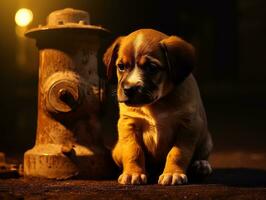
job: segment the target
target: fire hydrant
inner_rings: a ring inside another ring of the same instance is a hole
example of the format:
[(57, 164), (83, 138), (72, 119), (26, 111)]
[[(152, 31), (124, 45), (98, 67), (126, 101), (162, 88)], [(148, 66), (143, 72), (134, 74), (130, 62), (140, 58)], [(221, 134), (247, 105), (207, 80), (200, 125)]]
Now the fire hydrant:
[(97, 52), (100, 45), (100, 39), (108, 34), (108, 30), (98, 26), (90, 25), (89, 14), (84, 11), (67, 8), (68, 9), (59, 10), (52, 12), (48, 17), (48, 21), (47, 25), (32, 29), (27, 32), (25, 36), (36, 39), (36, 43), (39, 50), (39, 75), (38, 98), (38, 113), (36, 142), (34, 147), (26, 152), (24, 156), (24, 176), (49, 178), (54, 179), (64, 179), (77, 176), (83, 178), (104, 178), (109, 176), (112, 163), (110, 153), (105, 149), (100, 137), (101, 125), (99, 119), (101, 101), (104, 90), (101, 86), (101, 80), (98, 75)]

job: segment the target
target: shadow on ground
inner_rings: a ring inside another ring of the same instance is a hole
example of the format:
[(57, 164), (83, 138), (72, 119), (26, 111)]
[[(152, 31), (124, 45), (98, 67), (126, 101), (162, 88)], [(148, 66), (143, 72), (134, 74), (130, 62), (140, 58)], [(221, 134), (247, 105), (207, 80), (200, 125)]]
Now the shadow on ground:
[(217, 168), (219, 169), (214, 169), (213, 174), (204, 181), (205, 184), (219, 184), (228, 186), (243, 187), (265, 187), (266, 185), (266, 170), (258, 169), (238, 168), (229, 168), (231, 169), (223, 168)]

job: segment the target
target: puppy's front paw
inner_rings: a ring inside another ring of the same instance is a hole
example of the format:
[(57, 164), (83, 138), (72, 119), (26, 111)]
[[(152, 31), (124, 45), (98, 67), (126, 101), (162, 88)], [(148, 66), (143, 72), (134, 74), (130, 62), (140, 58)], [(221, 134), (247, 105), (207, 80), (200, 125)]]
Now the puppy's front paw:
[(146, 184), (147, 182), (147, 178), (145, 174), (135, 173), (125, 173), (127, 172), (123, 173), (119, 176), (118, 181), (121, 184), (131, 184), (135, 185)]
[(159, 177), (158, 184), (163, 185), (177, 185), (186, 184), (188, 181), (187, 176), (185, 174), (181, 173), (164, 173)]

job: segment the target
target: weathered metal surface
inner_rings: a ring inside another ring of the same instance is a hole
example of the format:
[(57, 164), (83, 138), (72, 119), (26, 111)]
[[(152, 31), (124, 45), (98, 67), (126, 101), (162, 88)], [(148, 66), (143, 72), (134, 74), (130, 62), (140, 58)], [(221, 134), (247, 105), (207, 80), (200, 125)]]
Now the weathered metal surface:
[[(24, 176), (41, 177), (55, 179), (64, 179), (76, 176), (83, 178), (92, 178), (94, 179), (106, 177), (111, 174), (112, 164), (110, 154), (104, 147), (100, 139), (101, 125), (99, 119), (99, 112), (103, 90), (99, 84), (101, 81), (97, 72), (97, 53), (100, 43), (99, 29), (103, 32), (106, 31), (100, 27), (97, 31), (89, 26), (89, 15), (84, 11), (70, 9), (66, 9), (52, 12), (48, 18), (48, 25), (37, 29), (30, 30), (26, 35), (37, 39), (37, 45), (40, 51), (39, 72), (38, 111), (37, 134), (35, 147), (24, 154)], [(79, 28), (83, 32), (76, 32), (74, 28)]]

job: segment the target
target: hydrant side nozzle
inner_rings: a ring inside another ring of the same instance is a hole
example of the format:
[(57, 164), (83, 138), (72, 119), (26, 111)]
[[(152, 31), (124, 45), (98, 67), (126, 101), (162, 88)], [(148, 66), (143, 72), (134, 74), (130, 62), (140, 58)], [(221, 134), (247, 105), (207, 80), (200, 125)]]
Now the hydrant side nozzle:
[(72, 72), (58, 72), (49, 77), (49, 78), (45, 83), (43, 88), (43, 92), (45, 99), (45, 104), (46, 110), (50, 113), (56, 114), (59, 113), (65, 113), (75, 111), (76, 107), (82, 103), (83, 96), (84, 96), (82, 91), (84, 90), (81, 83), (80, 78), (78, 75)]

